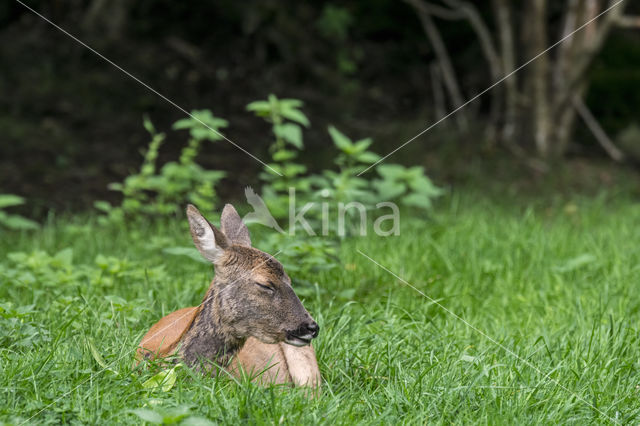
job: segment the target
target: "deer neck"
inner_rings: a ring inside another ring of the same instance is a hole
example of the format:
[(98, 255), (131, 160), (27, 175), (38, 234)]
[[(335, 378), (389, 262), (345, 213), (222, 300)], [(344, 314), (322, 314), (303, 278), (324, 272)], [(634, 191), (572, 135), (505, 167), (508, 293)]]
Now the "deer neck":
[(213, 369), (217, 366), (226, 366), (243, 345), (246, 339), (239, 339), (233, 336), (230, 329), (222, 323), (220, 314), (219, 287), (214, 280), (204, 298), (199, 311), (190, 328), (184, 335), (179, 353), (182, 359), (189, 365), (193, 367), (198, 367), (202, 365), (207, 369)]

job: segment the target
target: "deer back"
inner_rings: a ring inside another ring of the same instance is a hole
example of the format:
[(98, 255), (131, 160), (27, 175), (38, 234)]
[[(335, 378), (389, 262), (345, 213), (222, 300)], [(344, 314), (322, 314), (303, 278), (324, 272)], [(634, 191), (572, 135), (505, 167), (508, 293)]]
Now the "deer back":
[(200, 307), (187, 307), (174, 312), (164, 317), (151, 327), (142, 339), (138, 347), (136, 354), (136, 359), (141, 360), (144, 358), (149, 359), (162, 358), (173, 354), (184, 334), (190, 327), (200, 310)]

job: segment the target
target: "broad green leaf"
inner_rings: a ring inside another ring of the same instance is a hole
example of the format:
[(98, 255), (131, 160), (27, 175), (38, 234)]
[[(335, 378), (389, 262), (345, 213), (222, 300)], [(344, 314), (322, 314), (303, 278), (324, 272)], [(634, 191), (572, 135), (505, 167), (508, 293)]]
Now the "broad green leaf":
[(211, 112), (212, 111), (204, 109), (206, 110), (193, 110), (190, 117), (179, 120), (174, 123), (172, 127), (174, 130), (189, 129), (191, 137), (197, 140), (203, 140), (207, 139), (213, 141), (219, 140), (223, 138), (220, 129), (228, 126), (228, 121), (214, 116)]
[(287, 177), (295, 177), (306, 172), (307, 169), (306, 166), (299, 164), (294, 164), (290, 163), (285, 165), (283, 171), (283, 175)]
[(205, 418), (201, 417), (192, 416), (185, 419), (181, 422), (181, 426), (214, 426), (217, 424)]
[(168, 392), (172, 389), (175, 384), (177, 377), (176, 369), (181, 365), (179, 364), (172, 368), (167, 370), (162, 371), (153, 376), (142, 384), (143, 388), (152, 389), (161, 388), (163, 392)]
[(143, 117), (143, 125), (146, 130), (152, 135), (156, 134), (156, 130), (148, 115), (145, 114)]
[(2, 220), (2, 225), (8, 228), (15, 230), (32, 230), (37, 229), (41, 226), (38, 223), (20, 216), (16, 215), (6, 215)]
[(136, 415), (142, 420), (155, 424), (163, 424), (163, 415), (148, 409), (140, 408), (138, 409), (130, 410), (129, 412)]
[(192, 128), (190, 131), (192, 137), (199, 140), (207, 139), (218, 140), (222, 139), (221, 133), (209, 129), (204, 126), (201, 126), (197, 128)]
[(372, 152), (368, 151), (356, 155), (356, 159), (360, 162), (369, 164), (374, 163), (379, 160), (380, 160), (380, 156)]
[(404, 183), (388, 180), (375, 180), (372, 184), (377, 191), (380, 198), (384, 201), (388, 201), (393, 199), (403, 194), (406, 190), (406, 186)]
[(296, 157), (296, 153), (293, 151), (283, 149), (274, 153), (272, 157), (274, 161), (286, 161), (292, 159)]
[(292, 108), (288, 108), (283, 106), (280, 111), (280, 113), (283, 117), (301, 124), (306, 127), (309, 127), (310, 123), (307, 117), (300, 111)]
[(185, 118), (177, 121), (172, 125), (172, 129), (177, 130), (188, 129), (192, 127), (193, 125), (193, 120), (190, 118)]
[(406, 169), (404, 166), (396, 164), (380, 164), (376, 169), (379, 174), (383, 177), (387, 179), (401, 179), (404, 177)]
[(342, 133), (336, 128), (331, 125), (328, 127), (328, 131), (336, 147), (337, 147), (341, 150), (346, 152), (348, 150), (352, 148), (352, 143), (350, 139)]
[(412, 193), (403, 197), (401, 201), (403, 205), (421, 208), (426, 209), (431, 209), (432, 205), (430, 197), (425, 195), (416, 193)]
[(276, 135), (282, 138), (299, 149), (303, 148), (302, 132), (300, 126), (292, 123), (285, 123), (285, 124), (274, 126), (274, 131)]
[(409, 167), (405, 168), (405, 178), (409, 180), (415, 179), (419, 177), (424, 176), (424, 168), (421, 166), (411, 166), (413, 167)]
[(295, 109), (302, 107), (304, 104), (301, 100), (288, 98), (284, 98), (286, 99), (280, 99), (279, 102), (280, 103), (282, 107), (289, 108), (297, 108)]
[(266, 173), (266, 176), (279, 176), (277, 173), (280, 173), (280, 175), (284, 172), (282, 172), (282, 167), (280, 164), (274, 163), (269, 163), (268, 166), (270, 167), (265, 167), (264, 172), (265, 175)]
[(60, 262), (62, 264), (66, 266), (71, 266), (73, 262), (73, 249), (71, 248), (65, 248), (55, 254), (54, 258)]
[(269, 102), (263, 101), (256, 101), (249, 103), (245, 108), (249, 111), (260, 112), (264, 113), (265, 112), (269, 112), (271, 108)]
[(111, 183), (107, 185), (107, 188), (114, 191), (123, 191), (124, 188), (122, 184), (120, 183)]
[(107, 213), (113, 209), (112, 205), (109, 202), (105, 201), (95, 201), (94, 203), (94, 207), (98, 210)]
[(365, 151), (371, 144), (373, 142), (371, 138), (365, 138), (354, 143), (355, 151), (356, 153), (360, 153)]
[(440, 188), (435, 186), (429, 178), (423, 174), (425, 172), (421, 171), (421, 175), (416, 177), (409, 180), (409, 187), (415, 192), (433, 198), (441, 196), (445, 192)]
[(25, 202), (24, 198), (16, 195), (10, 194), (0, 194), (0, 209), (13, 206), (21, 205)]
[(189, 416), (190, 412), (191, 411), (189, 407), (178, 407), (167, 412), (163, 416), (163, 424), (167, 425), (176, 424), (180, 422), (188, 416)]

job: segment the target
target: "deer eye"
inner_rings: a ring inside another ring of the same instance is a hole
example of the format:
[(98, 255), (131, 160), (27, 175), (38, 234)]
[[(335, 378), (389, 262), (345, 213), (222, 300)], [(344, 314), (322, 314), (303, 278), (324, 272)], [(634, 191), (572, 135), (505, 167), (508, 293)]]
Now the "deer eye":
[(270, 292), (274, 292), (274, 288), (273, 287), (269, 285), (265, 285), (257, 282), (254, 283), (262, 289), (266, 290)]

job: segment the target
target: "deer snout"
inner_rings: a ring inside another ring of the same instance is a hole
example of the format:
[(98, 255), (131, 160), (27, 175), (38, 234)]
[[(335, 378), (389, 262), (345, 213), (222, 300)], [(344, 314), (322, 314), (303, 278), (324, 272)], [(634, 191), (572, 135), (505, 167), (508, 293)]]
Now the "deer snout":
[(316, 338), (318, 336), (319, 330), (319, 326), (315, 321), (311, 321), (310, 323), (305, 324), (305, 326), (307, 330), (312, 336), (312, 338)]
[(311, 320), (302, 324), (295, 330), (286, 332), (286, 336), (285, 343), (290, 344), (296, 346), (304, 346), (309, 344), (313, 338), (317, 337), (319, 332), (319, 325), (315, 321)]

